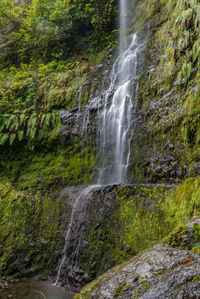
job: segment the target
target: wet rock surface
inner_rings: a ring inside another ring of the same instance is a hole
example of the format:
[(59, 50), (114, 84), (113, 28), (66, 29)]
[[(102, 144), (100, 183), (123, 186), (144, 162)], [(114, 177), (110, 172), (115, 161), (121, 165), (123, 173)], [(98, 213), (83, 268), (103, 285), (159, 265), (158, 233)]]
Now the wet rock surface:
[(97, 280), (98, 287), (92, 292), (90, 298), (150, 298), (199, 298), (200, 294), (200, 259), (189, 251), (178, 250), (161, 243), (159, 243), (152, 248), (144, 252), (121, 266), (115, 268), (108, 272)]
[[(159, 298), (200, 298), (200, 257), (190, 251), (177, 249), (170, 246), (164, 243), (158, 243), (151, 248), (139, 254), (130, 260), (108, 271), (92, 283), (86, 286), (77, 298), (85, 298), (85, 293), (90, 298), (108, 299), (115, 298), (126, 299), (131, 298), (141, 298), (146, 299)], [(188, 234), (195, 226), (200, 228), (200, 217), (195, 217), (185, 225), (187, 226)], [(189, 234), (188, 237), (190, 241)]]
[(72, 299), (74, 294), (70, 292), (66, 292), (61, 288), (54, 286), (51, 282), (47, 281), (37, 281), (33, 279), (25, 279), (17, 281), (13, 280), (12, 284), (8, 286), (10, 287), (9, 288), (1, 292), (0, 297), (2, 299), (12, 298), (13, 299), (37, 299), (41, 298), (50, 299)]

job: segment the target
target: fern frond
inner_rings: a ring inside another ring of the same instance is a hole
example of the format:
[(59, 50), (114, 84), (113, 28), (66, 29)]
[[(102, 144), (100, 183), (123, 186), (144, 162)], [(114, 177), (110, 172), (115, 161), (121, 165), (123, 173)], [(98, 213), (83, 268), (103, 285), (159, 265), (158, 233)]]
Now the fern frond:
[(4, 122), (0, 127), (0, 133), (3, 131), (4, 127)]
[(42, 125), (46, 116), (46, 114), (42, 114), (41, 120), (40, 121), (40, 125)]
[(22, 131), (21, 129), (20, 132), (19, 130), (17, 134), (18, 136), (18, 140), (21, 141), (23, 137), (24, 133), (23, 129)]
[(4, 145), (7, 141), (9, 137), (10, 136), (6, 133), (7, 134), (1, 134), (0, 137), (0, 145)]
[(6, 120), (4, 122), (6, 126), (7, 130), (9, 128), (12, 123), (16, 120), (16, 115), (12, 114), (14, 115), (12, 115), (8, 118), (6, 118)]
[(23, 112), (20, 116), (20, 124), (23, 125), (27, 119), (29, 117), (25, 114)]
[(37, 118), (35, 115), (34, 117), (30, 117), (29, 121), (28, 122), (28, 127), (30, 128), (34, 128), (36, 126)]
[(36, 127), (32, 127), (29, 134), (30, 138), (33, 139), (35, 138), (37, 128)]
[(12, 133), (10, 136), (9, 141), (9, 143), (11, 146), (16, 138), (16, 134)]
[(46, 116), (45, 121), (45, 126), (47, 129), (50, 125), (51, 112), (50, 114), (49, 112)]
[(10, 131), (14, 131), (13, 130), (17, 131), (19, 127), (19, 124), (20, 123), (16, 122), (10, 127)]

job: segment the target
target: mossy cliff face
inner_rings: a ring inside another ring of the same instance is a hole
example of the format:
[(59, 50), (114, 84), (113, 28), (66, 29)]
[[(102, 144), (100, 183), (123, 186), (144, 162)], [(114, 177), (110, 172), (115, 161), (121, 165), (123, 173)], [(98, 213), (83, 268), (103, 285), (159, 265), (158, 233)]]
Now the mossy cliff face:
[[(199, 159), (200, 155), (199, 148), (199, 101), (200, 97), (199, 90), (200, 79), (199, 70), (200, 65), (199, 54), (199, 45), (200, 41), (199, 26), (200, 19), (199, 12), (199, 5), (198, 1), (143, 1), (138, 3), (138, 11), (144, 15), (144, 20), (146, 15), (145, 11), (148, 7), (149, 18), (151, 14), (155, 15), (152, 35), (149, 41), (144, 74), (141, 76), (139, 88), (140, 108), (141, 117), (144, 123), (138, 125), (132, 141), (132, 179), (139, 182), (142, 180), (149, 182), (177, 182), (191, 176), (197, 176), (199, 173)], [(141, 18), (139, 23), (145, 22)]]
[[(66, 201), (67, 195), (64, 196), (56, 194), (52, 196), (36, 194), (25, 192), (20, 192), (16, 190), (8, 184), (4, 185), (0, 184), (0, 191), (1, 195), (0, 198), (1, 208), (0, 213), (1, 217), (0, 224), (0, 275), (7, 277), (17, 278), (22, 277), (38, 275), (42, 278), (46, 278), (48, 274), (53, 273), (57, 265), (58, 258), (63, 249), (64, 243), (64, 233), (68, 224), (68, 220), (71, 212), (71, 206), (73, 197), (71, 196), (70, 200)], [(68, 192), (70, 195), (70, 187)]]

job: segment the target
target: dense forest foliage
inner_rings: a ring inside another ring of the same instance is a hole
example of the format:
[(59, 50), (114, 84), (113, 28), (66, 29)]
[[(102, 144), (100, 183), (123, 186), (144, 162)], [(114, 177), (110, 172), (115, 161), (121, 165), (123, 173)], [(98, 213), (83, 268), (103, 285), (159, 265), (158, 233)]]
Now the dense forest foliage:
[(103, 1), (86, 0), (86, 1), (75, 0), (71, 1), (59, 0), (54, 1), (42, 0), (23, 1), (7, 0), (2, 0), (0, 6), (0, 24), (1, 34), (0, 38), (1, 44), (0, 48), (1, 52), (0, 63), (5, 66), (7, 66), (12, 63), (19, 65), (22, 63), (27, 63), (34, 62), (38, 60), (42, 62), (48, 62), (54, 59), (56, 60), (69, 58), (69, 55), (76, 53), (94, 51), (94, 47), (100, 47), (106, 44), (114, 27), (116, 12), (116, 8), (114, 5), (115, 0)]
[[(1, 68), (0, 75), (0, 145), (4, 147), (1, 168), (2, 173), (13, 158), (13, 151), (16, 158), (16, 147), (12, 148), (16, 143), (18, 152), (25, 146), (24, 150), (29, 156), (29, 150), (33, 151), (36, 145), (47, 147), (47, 139), (55, 144), (61, 123), (58, 113), (59, 109), (68, 109), (77, 105), (76, 98), (78, 87), (85, 81), (88, 74), (94, 66), (99, 64), (108, 48), (116, 44), (117, 30), (116, 31), (117, 1), (113, 0), (106, 1), (82, 0), (67, 1), (63, 0), (40, 0), (26, 1), (4, 0), (0, 4), (0, 64)], [(11, 154), (9, 162), (5, 162), (5, 154), (8, 150)]]

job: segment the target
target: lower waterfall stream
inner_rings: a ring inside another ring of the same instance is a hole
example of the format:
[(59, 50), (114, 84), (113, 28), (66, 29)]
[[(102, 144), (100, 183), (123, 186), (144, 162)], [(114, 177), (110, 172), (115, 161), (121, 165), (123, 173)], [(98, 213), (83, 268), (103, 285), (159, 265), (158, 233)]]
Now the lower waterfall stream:
[[(59, 285), (59, 281), (61, 273), (62, 268), (65, 262), (68, 250), (69, 243), (72, 232), (75, 222), (76, 215), (81, 207), (81, 204), (85, 204), (85, 200), (86, 200), (88, 195), (91, 191), (101, 186), (97, 185), (92, 185), (83, 189), (77, 197), (75, 201), (72, 206), (72, 210), (69, 223), (66, 234), (65, 239), (65, 245), (63, 250), (62, 259), (59, 265), (59, 266), (55, 283), (53, 284), (55, 285)], [(75, 261), (75, 267), (76, 265), (77, 255), (78, 255), (80, 243), (81, 240), (78, 240), (76, 249), (74, 252), (73, 260)], [(80, 222), (79, 225), (81, 224), (81, 220), (79, 219)]]

